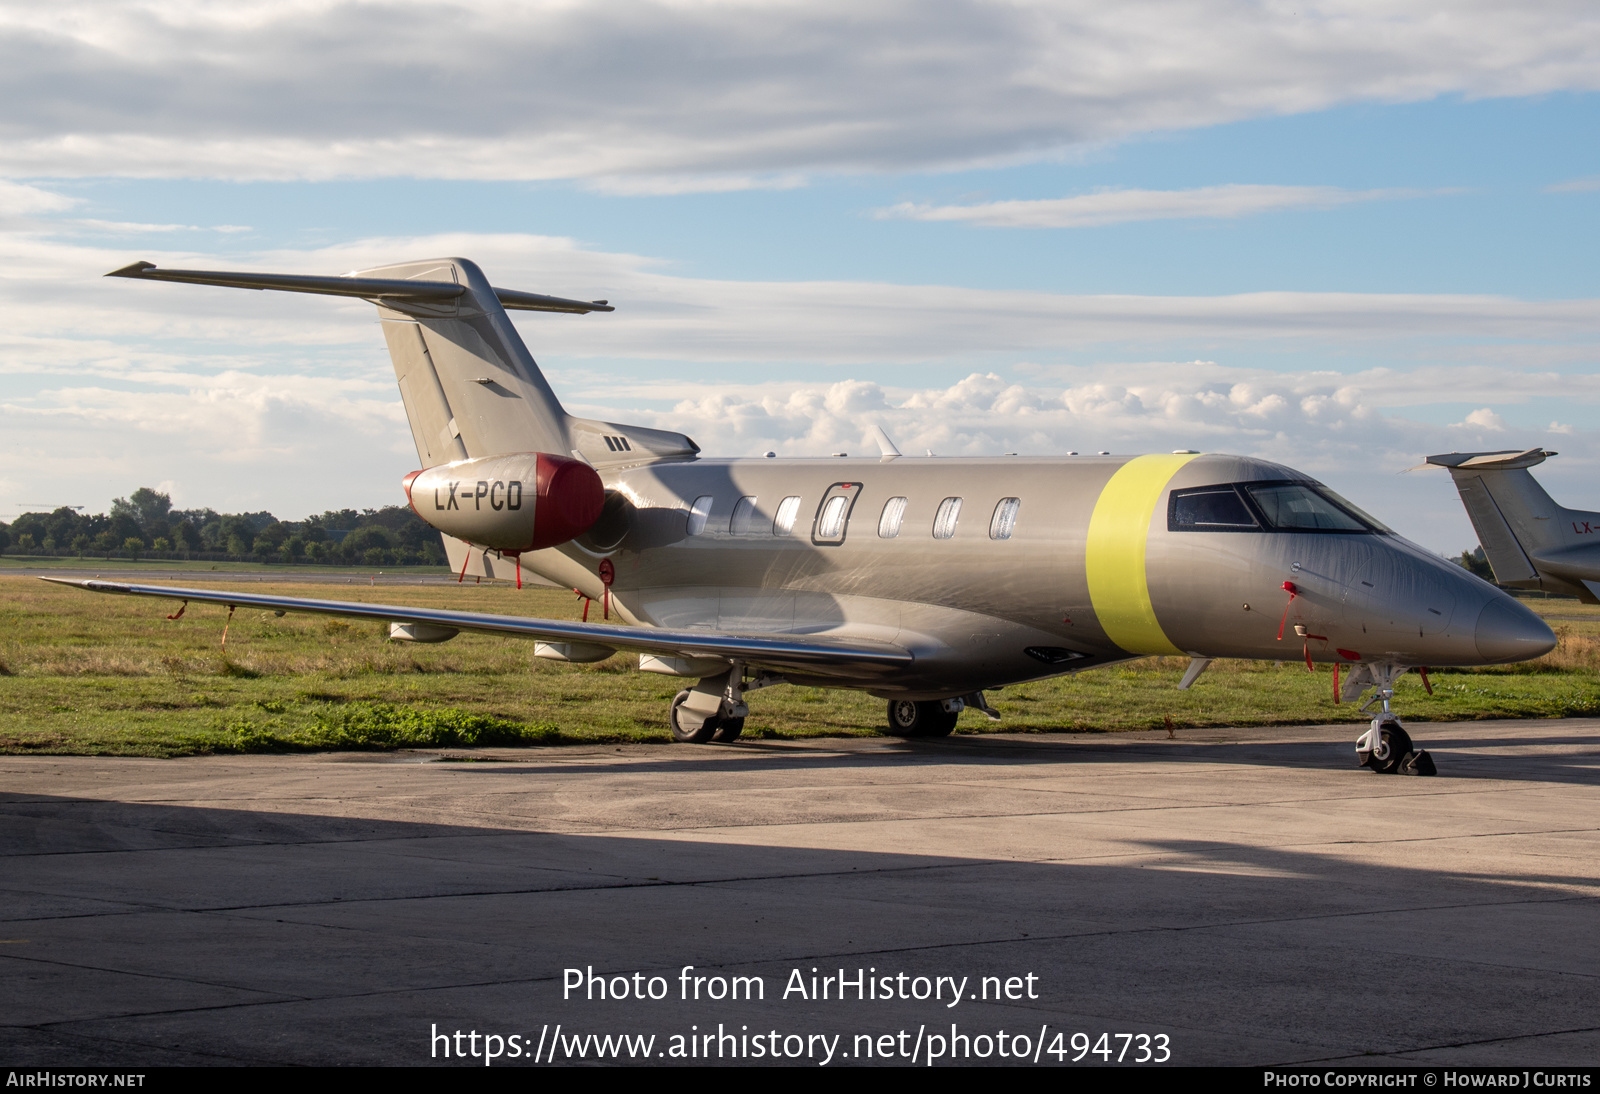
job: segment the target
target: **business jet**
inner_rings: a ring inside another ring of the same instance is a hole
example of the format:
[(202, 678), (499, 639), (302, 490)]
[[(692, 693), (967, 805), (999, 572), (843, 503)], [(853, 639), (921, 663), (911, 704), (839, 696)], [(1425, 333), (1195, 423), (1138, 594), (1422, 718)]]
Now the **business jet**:
[(421, 466), (402, 483), (413, 510), (441, 533), (458, 572), (519, 579), (524, 570), (598, 601), (602, 620), (579, 622), (100, 581), (71, 582), (89, 590), (388, 621), (392, 638), (429, 643), (467, 631), (529, 637), (538, 657), (582, 663), (634, 651), (641, 669), (685, 679), (666, 716), (678, 741), (734, 741), (744, 729), (748, 693), (778, 683), (861, 690), (886, 701), (889, 732), (908, 737), (948, 735), (966, 707), (997, 718), (985, 691), (1153, 654), (1190, 657), (1185, 689), (1218, 657), (1333, 664), (1336, 694), (1382, 704), (1356, 745), (1359, 762), (1380, 773), (1433, 774), (1432, 758), (1416, 748), (1391, 707), (1395, 680), (1413, 667), (1499, 664), (1538, 657), (1555, 645), (1551, 629), (1507, 594), (1405, 540), (1306, 474), (1258, 459), (1189, 451), (1131, 456), (924, 458), (903, 456), (880, 430), (876, 457), (709, 459), (683, 434), (572, 416), (565, 411), (508, 317), (508, 309), (581, 314), (613, 310), (608, 304), (494, 288), (472, 261), (446, 257), (328, 277), (163, 269), (141, 261), (108, 277), (359, 297), (376, 304)]

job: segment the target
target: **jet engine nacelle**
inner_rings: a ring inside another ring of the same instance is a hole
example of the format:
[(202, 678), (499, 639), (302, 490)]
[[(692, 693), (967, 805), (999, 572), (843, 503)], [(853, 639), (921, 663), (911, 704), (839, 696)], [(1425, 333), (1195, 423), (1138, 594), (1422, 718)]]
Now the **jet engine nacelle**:
[(450, 536), (478, 546), (513, 554), (556, 546), (585, 533), (600, 516), (605, 496), (600, 477), (586, 462), (548, 453), (522, 453), (458, 461), (411, 473), (403, 482), (412, 509), (428, 524)]

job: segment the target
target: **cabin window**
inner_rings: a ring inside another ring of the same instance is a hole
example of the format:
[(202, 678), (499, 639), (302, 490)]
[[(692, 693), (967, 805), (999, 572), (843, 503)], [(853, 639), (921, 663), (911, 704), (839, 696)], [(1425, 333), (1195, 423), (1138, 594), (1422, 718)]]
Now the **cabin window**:
[(893, 497), (886, 502), (881, 515), (878, 530), (880, 538), (896, 538), (899, 534), (907, 503), (907, 497)]
[(773, 525), (773, 535), (778, 536), (787, 536), (792, 534), (801, 499), (797, 496), (784, 497), (777, 509)]
[(932, 531), (933, 539), (950, 539), (955, 534), (962, 502), (961, 497), (947, 497), (941, 503), (936, 513)]
[(687, 520), (687, 535), (692, 536), (698, 536), (704, 531), (709, 517), (714, 497), (708, 494), (695, 498)]
[(861, 488), (861, 483), (835, 483), (830, 486), (824, 494), (816, 514), (812, 537), (813, 544), (820, 546), (836, 546), (844, 543), (849, 516)]
[(738, 500), (730, 520), (730, 533), (734, 535), (748, 535), (752, 533), (756, 511), (757, 496), (744, 496)]
[(990, 539), (1005, 540), (1011, 538), (1015, 527), (1020, 501), (1017, 497), (1002, 498), (997, 505), (992, 516), (989, 532)]

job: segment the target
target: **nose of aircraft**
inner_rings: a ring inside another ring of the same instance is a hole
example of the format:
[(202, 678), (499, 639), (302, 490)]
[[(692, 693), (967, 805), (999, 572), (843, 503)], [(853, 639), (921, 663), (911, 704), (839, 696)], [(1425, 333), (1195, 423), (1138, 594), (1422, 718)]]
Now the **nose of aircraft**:
[(1555, 635), (1544, 621), (1510, 597), (1499, 596), (1489, 602), (1480, 613), (1475, 630), (1475, 644), (1480, 655), (1489, 663), (1519, 662), (1539, 657), (1553, 649), (1556, 644)]

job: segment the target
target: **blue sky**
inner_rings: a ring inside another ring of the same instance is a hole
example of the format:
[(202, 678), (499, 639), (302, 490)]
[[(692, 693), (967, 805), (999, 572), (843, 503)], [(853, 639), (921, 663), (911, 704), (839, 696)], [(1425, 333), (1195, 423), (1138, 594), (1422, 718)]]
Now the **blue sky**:
[(573, 6), (331, 0), (303, 6), (68, 2), (62, 13), (0, 13), (0, 52), (17, 110), (0, 140), (0, 316), (1, 520), (43, 501), (101, 506), (141, 485), (166, 485), (178, 504), (304, 512), (391, 502), (414, 459), (370, 309), (328, 300), (98, 281), (102, 272), (140, 257), (168, 265), (327, 272), (445, 251), (473, 256), (504, 286), (615, 301), (615, 316), (518, 318), (524, 334), (573, 410), (689, 431), (711, 453), (817, 455), (862, 445), (873, 424), (939, 454), (1191, 447), (1263, 455), (1313, 472), (1429, 548), (1455, 552), (1473, 538), (1444, 477), (1400, 472), (1431, 451), (1549, 446), (1564, 453), (1539, 473), (1562, 501), (1595, 509), (1600, 349), (1600, 109), (1600, 20), (1581, 4), (1517, 13), (1465, 2), (1420, 18), (1403, 5), (1126, 4), (887, 5), (862, 17), (846, 5), (638, 3)]

